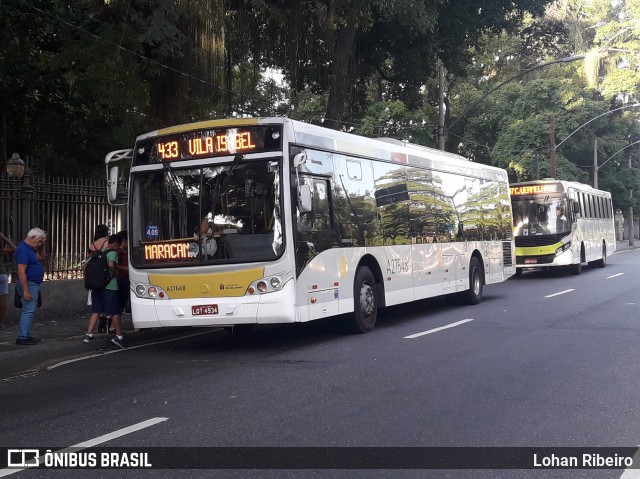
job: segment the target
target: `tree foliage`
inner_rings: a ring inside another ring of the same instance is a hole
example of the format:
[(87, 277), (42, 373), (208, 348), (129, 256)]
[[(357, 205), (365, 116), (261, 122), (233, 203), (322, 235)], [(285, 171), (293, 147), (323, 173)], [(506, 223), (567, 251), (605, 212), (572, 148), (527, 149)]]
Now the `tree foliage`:
[[(280, 115), (373, 137), (392, 137), (433, 146), (438, 118), (438, 62), (446, 66), (446, 102), (447, 148), (477, 161), (507, 168), (513, 181), (550, 175), (550, 118), (554, 118), (558, 177), (586, 182), (593, 181), (593, 148), (597, 138), (597, 155), (605, 164), (599, 172), (600, 186), (612, 189), (617, 207), (625, 206), (622, 191), (640, 190), (634, 175), (627, 174), (629, 156), (638, 157), (638, 150), (632, 147), (612, 156), (638, 134), (637, 109), (627, 108), (640, 98), (640, 0), (493, 0), (198, 0), (5, 0), (0, 3), (0, 168), (15, 150), (37, 170), (60, 175), (102, 176), (105, 152), (131, 146), (137, 134), (173, 124), (223, 117)], [(552, 63), (575, 54), (585, 55), (585, 61)]]

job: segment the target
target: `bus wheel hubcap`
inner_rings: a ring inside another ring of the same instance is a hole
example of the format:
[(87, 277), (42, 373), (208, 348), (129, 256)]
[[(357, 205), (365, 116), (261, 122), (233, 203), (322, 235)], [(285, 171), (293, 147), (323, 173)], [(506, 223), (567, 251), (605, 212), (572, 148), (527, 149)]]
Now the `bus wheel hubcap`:
[(360, 290), (360, 309), (363, 316), (367, 318), (371, 317), (375, 308), (375, 304), (373, 290), (368, 283), (363, 283)]
[(480, 276), (477, 269), (474, 269), (473, 272), (472, 276), (473, 284), (473, 291), (475, 295), (479, 295), (480, 291)]

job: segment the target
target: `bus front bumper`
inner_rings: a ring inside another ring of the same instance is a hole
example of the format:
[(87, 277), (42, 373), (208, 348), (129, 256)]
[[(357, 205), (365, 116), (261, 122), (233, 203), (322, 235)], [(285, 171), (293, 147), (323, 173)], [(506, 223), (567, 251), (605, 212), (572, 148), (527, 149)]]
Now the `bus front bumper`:
[(559, 254), (554, 253), (543, 255), (526, 255), (517, 253), (516, 258), (516, 268), (521, 269), (525, 269), (542, 268), (567, 266), (576, 263), (576, 257), (571, 249), (567, 249)]
[(219, 327), (246, 324), (290, 323), (296, 321), (296, 311), (294, 303), (293, 281), (288, 281), (281, 290), (265, 294), (257, 294), (252, 296), (209, 298), (198, 298), (163, 300), (159, 300), (140, 298), (132, 294), (131, 301), (132, 317), (134, 328), (138, 329), (147, 328), (191, 326), (197, 327), (212, 326)]

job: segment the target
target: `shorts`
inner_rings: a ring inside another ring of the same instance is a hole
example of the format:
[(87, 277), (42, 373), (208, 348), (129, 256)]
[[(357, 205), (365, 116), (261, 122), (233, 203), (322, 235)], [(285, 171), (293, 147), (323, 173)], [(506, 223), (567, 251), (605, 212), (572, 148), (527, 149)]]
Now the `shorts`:
[(118, 290), (100, 289), (102, 290), (92, 290), (91, 295), (91, 312), (99, 314), (103, 312), (108, 316), (118, 315), (122, 314), (119, 305)]
[(8, 275), (6, 274), (0, 274), (0, 295), (8, 295)]

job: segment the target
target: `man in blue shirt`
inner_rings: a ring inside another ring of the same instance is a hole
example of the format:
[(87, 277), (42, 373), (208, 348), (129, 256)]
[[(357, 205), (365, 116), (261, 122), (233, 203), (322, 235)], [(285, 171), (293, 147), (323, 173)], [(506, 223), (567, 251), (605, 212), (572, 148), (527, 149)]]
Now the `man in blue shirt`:
[(40, 286), (44, 277), (44, 269), (40, 262), (45, 256), (46, 233), (41, 228), (32, 228), (28, 233), (26, 238), (18, 245), (15, 254), (18, 276), (16, 287), (22, 303), (22, 310), (16, 344), (21, 345), (34, 345), (41, 340), (31, 337), (31, 327), (40, 292)]

